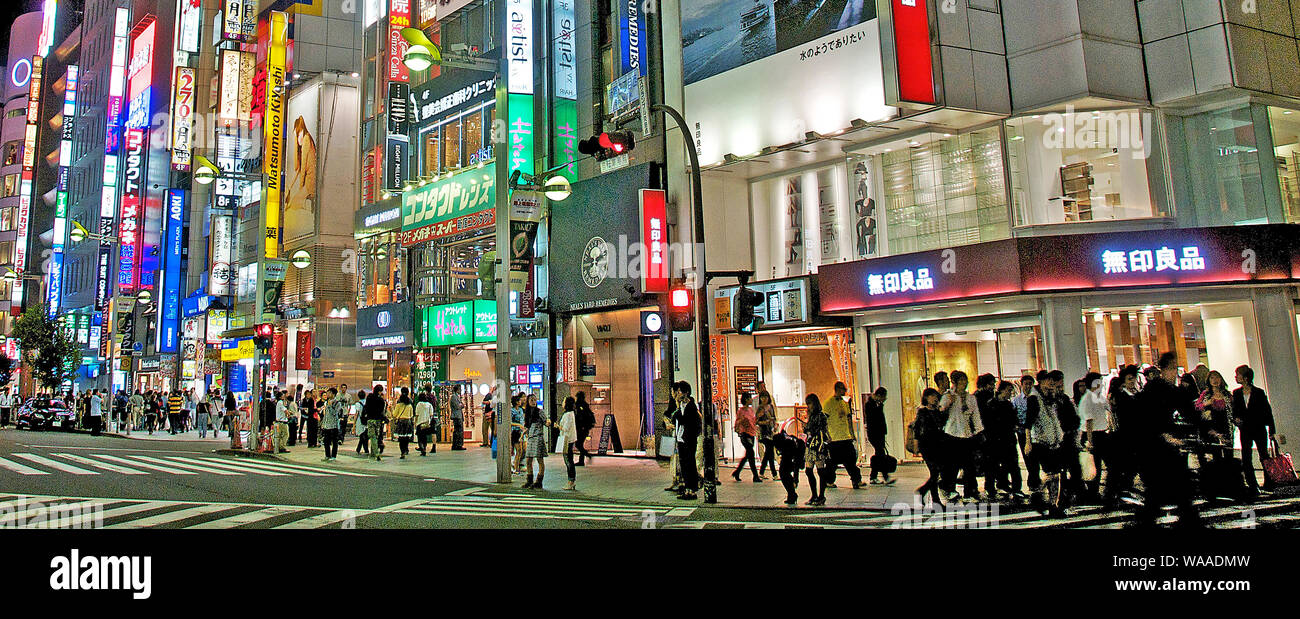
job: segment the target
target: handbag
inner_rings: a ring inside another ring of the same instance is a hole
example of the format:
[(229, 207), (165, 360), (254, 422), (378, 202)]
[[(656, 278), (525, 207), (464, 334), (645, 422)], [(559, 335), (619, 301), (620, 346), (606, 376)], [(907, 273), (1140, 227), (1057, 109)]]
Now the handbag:
[(915, 426), (915, 421), (906, 427), (905, 449), (909, 453), (916, 455), (920, 455), (919, 441), (916, 435)]
[(1291, 454), (1281, 452), (1277, 441), (1275, 437), (1271, 441), (1273, 457), (1261, 459), (1261, 467), (1264, 471), (1265, 478), (1270, 484), (1279, 485), (1289, 485), (1298, 483), (1298, 479)]
[(886, 474), (891, 474), (895, 472), (897, 467), (897, 459), (889, 455), (886, 450), (882, 450), (881, 453), (876, 453), (871, 456), (870, 461), (870, 465), (873, 472), (878, 472)]

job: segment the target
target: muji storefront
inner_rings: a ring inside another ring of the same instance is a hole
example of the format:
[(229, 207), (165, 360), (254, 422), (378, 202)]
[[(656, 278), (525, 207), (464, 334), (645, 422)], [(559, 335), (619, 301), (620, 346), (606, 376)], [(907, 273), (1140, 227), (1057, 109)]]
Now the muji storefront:
[(1300, 433), (1300, 417), (1287, 411), (1300, 410), (1300, 362), (1297, 358), (1297, 227), (1292, 224), (1021, 238), (823, 266), (818, 275), (822, 314), (852, 316), (857, 346), (859, 394), (883, 385), (891, 393), (886, 406), (891, 449), (903, 454), (904, 426), (914, 418), (923, 389), (934, 386), (934, 373), (961, 370), (973, 378), (987, 372), (1009, 382), (1042, 369), (1061, 369), (1070, 383), (1092, 370), (1113, 376), (1121, 365), (1154, 363), (1164, 352), (1174, 352), (1184, 372), (1202, 363), (1222, 373), (1234, 389), (1233, 370), (1244, 363), (1256, 369), (1256, 383), (1268, 390), (1278, 417), (1279, 433)]

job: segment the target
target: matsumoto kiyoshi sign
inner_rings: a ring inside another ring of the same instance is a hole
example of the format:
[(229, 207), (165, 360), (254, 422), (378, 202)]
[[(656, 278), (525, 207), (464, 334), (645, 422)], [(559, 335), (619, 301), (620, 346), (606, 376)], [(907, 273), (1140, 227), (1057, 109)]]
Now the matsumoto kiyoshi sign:
[(402, 244), (406, 246), (467, 231), (490, 226), (495, 223), (495, 179), (491, 171), (475, 168), (455, 175), (450, 178), (404, 193), (402, 200)]

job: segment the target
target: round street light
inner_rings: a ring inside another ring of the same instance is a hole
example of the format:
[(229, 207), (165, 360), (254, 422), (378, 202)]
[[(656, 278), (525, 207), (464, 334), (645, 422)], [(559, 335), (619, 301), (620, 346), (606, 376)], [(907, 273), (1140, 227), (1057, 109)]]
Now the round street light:
[(428, 48), (422, 45), (411, 45), (404, 55), (403, 62), (408, 69), (418, 72), (428, 69), (433, 63), (433, 57)]
[(292, 253), (290, 257), (290, 261), (292, 265), (299, 269), (304, 269), (311, 265), (311, 257), (309, 252), (303, 248)]
[(86, 230), (77, 223), (69, 232), (69, 238), (74, 243), (79, 243), (85, 240), (86, 236)]
[(567, 178), (561, 175), (556, 175), (547, 180), (544, 185), (544, 191), (547, 198), (554, 201), (562, 201), (567, 199), (571, 194), (571, 183)]
[(193, 171), (193, 180), (202, 185), (207, 185), (212, 183), (215, 179), (217, 175), (217, 172), (205, 166), (201, 166)]
[(1, 277), (5, 280), (9, 282), (13, 282), (17, 280), (18, 276), (16, 272), (12, 269), (7, 269)]
[(152, 298), (152, 293), (148, 290), (141, 290), (137, 295), (137, 301), (143, 305), (147, 305), (151, 302)]

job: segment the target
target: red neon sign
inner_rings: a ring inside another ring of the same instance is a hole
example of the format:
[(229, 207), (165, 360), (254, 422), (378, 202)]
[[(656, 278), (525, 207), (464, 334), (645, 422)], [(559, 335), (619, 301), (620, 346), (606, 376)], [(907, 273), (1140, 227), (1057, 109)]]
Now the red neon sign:
[(896, 68), (899, 87), (899, 99), (908, 102), (935, 104), (933, 64), (928, 7), (928, 2), (921, 0), (892, 0), (892, 18), (895, 47)]
[(662, 293), (668, 291), (669, 255), (667, 241), (666, 196), (664, 190), (642, 189), (640, 193), (640, 217), (642, 232), (643, 254), (641, 282), (642, 293)]

